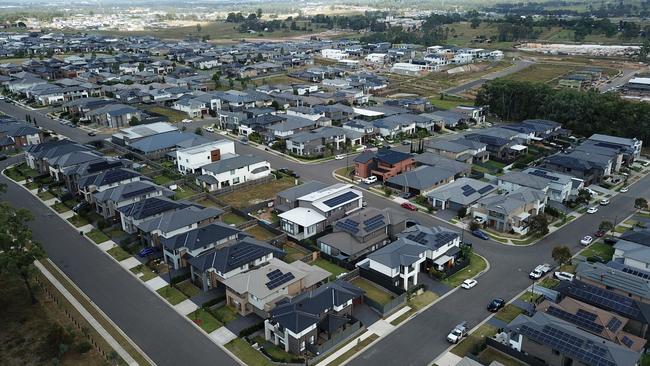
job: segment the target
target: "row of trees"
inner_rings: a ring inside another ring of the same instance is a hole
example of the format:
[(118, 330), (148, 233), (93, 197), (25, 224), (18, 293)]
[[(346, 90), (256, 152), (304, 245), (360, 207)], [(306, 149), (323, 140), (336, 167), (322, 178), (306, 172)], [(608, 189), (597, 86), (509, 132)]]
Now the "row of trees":
[(628, 101), (613, 93), (601, 93), (597, 91), (579, 91), (571, 89), (555, 89), (546, 84), (516, 81), (503, 79), (496, 79), (483, 85), (477, 94), (476, 105), (488, 105), (490, 112), (507, 121), (520, 121), (525, 119), (540, 118), (555, 120), (578, 135), (588, 136), (594, 133), (610, 134), (625, 137), (635, 137), (639, 139), (649, 141), (650, 137), (650, 105)]

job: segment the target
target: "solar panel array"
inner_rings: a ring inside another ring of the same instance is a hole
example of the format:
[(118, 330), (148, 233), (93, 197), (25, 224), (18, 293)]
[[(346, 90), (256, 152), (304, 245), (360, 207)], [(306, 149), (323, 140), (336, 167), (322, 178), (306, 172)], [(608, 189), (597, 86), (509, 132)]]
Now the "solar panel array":
[(547, 325), (540, 331), (526, 325), (522, 325), (519, 330), (519, 333), (528, 338), (537, 342), (542, 343), (564, 354), (575, 358), (586, 364), (596, 366), (616, 366), (616, 363), (606, 358), (608, 354), (607, 349), (599, 346), (592, 342), (587, 341)]
[(239, 267), (245, 264), (253, 262), (254, 260), (263, 256), (267, 254), (267, 249), (259, 246), (243, 243), (231, 247), (229, 254), (228, 263), (231, 268)]
[(269, 281), (265, 284), (269, 290), (276, 288), (289, 281), (295, 278), (292, 272), (283, 273), (278, 269), (270, 272), (265, 275), (269, 278)]
[(348, 232), (352, 234), (356, 234), (360, 231), (358, 227), (359, 223), (355, 221), (348, 218), (346, 219), (337, 221), (336, 223), (336, 227), (344, 231)]
[(154, 191), (157, 189), (155, 186), (148, 186), (146, 187), (122, 194), (123, 199), (124, 198), (128, 198), (137, 196), (146, 193)]
[(634, 343), (629, 337), (625, 336), (621, 339), (621, 341), (626, 347), (630, 348), (632, 347)]
[(385, 222), (384, 221), (384, 217), (381, 213), (377, 215), (364, 221), (363, 222), (365, 231), (367, 232), (371, 232), (379, 228), (386, 226)]
[(324, 204), (331, 208), (331, 207), (335, 207), (354, 199), (358, 198), (358, 194), (354, 192), (350, 191), (349, 191), (340, 195), (327, 200), (323, 201)]
[(429, 241), (425, 240), (426, 235), (427, 234), (423, 232), (419, 232), (417, 235), (409, 234), (406, 238), (420, 244), (425, 244)]
[(490, 190), (494, 189), (494, 186), (490, 185), (486, 185), (488, 186), (483, 187), (478, 190), (478, 193), (483, 194), (490, 191)]
[(595, 321), (597, 319), (597, 315), (591, 312), (587, 311), (583, 309), (578, 309), (576, 314), (582, 317), (591, 321)]
[(554, 181), (558, 181), (560, 179), (559, 178), (548, 174), (548, 172), (541, 170), (532, 170), (534, 171), (529, 171), (528, 174), (531, 175), (540, 177)]
[(599, 307), (614, 311), (625, 316), (635, 318), (639, 315), (640, 311), (635, 305), (633, 300), (609, 291), (594, 286), (586, 285), (580, 286), (582, 287), (570, 286), (568, 289), (570, 296), (577, 299)]
[(613, 332), (615, 332), (619, 329), (622, 324), (622, 321), (619, 319), (615, 317), (612, 317), (609, 321), (606, 326), (606, 328)]
[(650, 273), (645, 272), (637, 270), (633, 268), (627, 267), (623, 267), (622, 270), (623, 272), (634, 275), (641, 278), (648, 280), (650, 280)]
[(601, 333), (605, 328), (601, 325), (596, 323), (592, 320), (580, 314), (573, 314), (556, 307), (548, 307), (547, 313), (551, 315), (574, 324), (579, 327), (597, 334)]
[(463, 190), (463, 195), (467, 197), (477, 192), (476, 191), (473, 187), (472, 187), (468, 185), (463, 185), (461, 188), (462, 192)]

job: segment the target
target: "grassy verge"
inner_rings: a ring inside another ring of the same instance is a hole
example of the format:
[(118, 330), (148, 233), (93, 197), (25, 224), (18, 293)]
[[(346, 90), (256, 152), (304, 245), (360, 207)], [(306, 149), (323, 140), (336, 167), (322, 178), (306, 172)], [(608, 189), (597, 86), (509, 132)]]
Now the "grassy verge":
[(523, 313), (522, 309), (516, 306), (511, 304), (507, 304), (504, 308), (500, 309), (495, 315), (495, 319), (496, 318), (503, 321), (507, 323), (511, 322), (514, 319), (519, 315)]
[(68, 217), (68, 221), (73, 224), (76, 228), (82, 227), (89, 224), (89, 222), (80, 216), (79, 215), (75, 215), (69, 218)]
[(157, 290), (157, 293), (167, 300), (171, 305), (175, 305), (187, 299), (185, 295), (178, 290), (167, 285), (167, 286), (161, 288)]
[(101, 231), (97, 229), (94, 229), (87, 233), (86, 232), (86, 236), (87, 236), (93, 241), (97, 244), (99, 244), (109, 240), (109, 237)]
[(139, 365), (150, 365), (147, 360), (129, 341), (105, 316), (96, 309), (93, 305), (76, 287), (72, 285), (70, 281), (63, 275), (47, 260), (41, 260), (41, 262), (48, 270), (75, 298), (94, 318), (134, 359)]
[(205, 331), (208, 333), (210, 333), (223, 326), (214, 316), (204, 309), (200, 308), (186, 316), (198, 325)]
[(544, 279), (537, 283), (537, 285), (547, 288), (552, 288), (556, 286), (559, 282), (559, 280), (549, 277), (544, 278)]
[(339, 266), (324, 259), (320, 258), (316, 260), (310, 263), (310, 264), (315, 265), (324, 269), (331, 273), (330, 279), (335, 279), (337, 275), (341, 274), (342, 273), (347, 272), (347, 270)]
[(484, 324), (457, 345), (452, 348), (451, 352), (461, 357), (463, 357), (474, 351), (484, 342), (486, 337), (490, 337), (496, 334), (497, 328), (488, 324)]
[(265, 357), (259, 352), (251, 347), (248, 343), (241, 339), (237, 338), (232, 341), (226, 344), (225, 347), (239, 358), (243, 362), (247, 365), (264, 366), (274, 366), (274, 364)]
[(487, 262), (483, 258), (476, 254), (472, 252), (469, 266), (442, 281), (449, 286), (454, 287), (458, 286), (466, 279), (471, 278), (475, 276), (479, 273), (487, 268)]
[(392, 294), (378, 287), (371, 283), (367, 280), (361, 277), (358, 277), (352, 281), (352, 283), (362, 289), (367, 297), (382, 305), (389, 303), (394, 297)]
[(138, 278), (144, 282), (145, 282), (154, 278), (158, 275), (152, 271), (149, 267), (143, 264), (141, 264), (137, 266), (130, 269), (131, 272), (135, 274)]
[(131, 255), (119, 246), (115, 246), (107, 251), (108, 255), (109, 254), (118, 261), (118, 262), (126, 259), (130, 257)]
[(285, 351), (281, 346), (277, 346), (270, 342), (268, 342), (261, 336), (254, 337), (254, 342), (258, 343), (258, 345), (262, 345), (265, 352), (274, 360), (284, 363), (296, 363), (300, 358)]
[(352, 348), (328, 364), (328, 366), (334, 366), (341, 365), (351, 357), (373, 342), (380, 337), (374, 333), (368, 337), (362, 341), (358, 342), (355, 340), (351, 341), (357, 343)]

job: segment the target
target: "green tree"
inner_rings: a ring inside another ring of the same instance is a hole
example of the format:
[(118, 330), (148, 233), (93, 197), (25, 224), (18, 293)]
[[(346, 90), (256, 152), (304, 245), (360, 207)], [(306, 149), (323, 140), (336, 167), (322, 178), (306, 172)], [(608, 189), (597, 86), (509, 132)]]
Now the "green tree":
[(530, 231), (532, 235), (539, 236), (543, 236), (549, 233), (549, 225), (547, 217), (543, 214), (538, 214), (531, 218), (530, 225)]
[(199, 34), (202, 30), (202, 28), (201, 24), (197, 23), (196, 26), (197, 31)]
[(570, 249), (566, 246), (557, 246), (553, 248), (552, 253), (552, 258), (560, 265), (567, 263), (571, 258), (571, 254)]
[(228, 81), (230, 89), (234, 88), (234, 80), (232, 78), (228, 78)]
[(195, 130), (195, 134), (199, 135), (203, 135), (203, 129), (199, 127), (198, 126)]
[(608, 221), (602, 221), (599, 226), (599, 230), (601, 230), (605, 232), (608, 232), (614, 229), (614, 225), (612, 222)]
[(215, 88), (217, 89), (221, 87), (221, 73), (220, 71), (216, 71), (212, 76), (212, 80), (213, 80), (215, 84)]
[(261, 19), (263, 12), (261, 8), (258, 8), (256, 11), (256, 17), (259, 19)]
[(646, 210), (648, 207), (648, 202), (645, 198), (641, 197), (637, 198), (636, 198), (634, 202), (634, 207), (638, 209)]
[(0, 273), (11, 274), (19, 276), (23, 281), (29, 294), (32, 303), (36, 303), (36, 299), (30, 281), (34, 271), (34, 261), (46, 256), (40, 244), (32, 239), (32, 232), (27, 223), (33, 219), (31, 212), (22, 208), (17, 209), (4, 202), (0, 204), (0, 227), (4, 228), (0, 232)]
[(481, 22), (479, 18), (475, 17), (476, 18), (472, 18), (470, 24), (472, 29), (475, 29), (479, 27)]
[(140, 121), (139, 120), (136, 116), (132, 116), (129, 122), (131, 126), (135, 126), (139, 124)]
[(470, 231), (474, 231), (480, 229), (481, 225), (477, 222), (473, 220), (469, 222), (468, 228)]

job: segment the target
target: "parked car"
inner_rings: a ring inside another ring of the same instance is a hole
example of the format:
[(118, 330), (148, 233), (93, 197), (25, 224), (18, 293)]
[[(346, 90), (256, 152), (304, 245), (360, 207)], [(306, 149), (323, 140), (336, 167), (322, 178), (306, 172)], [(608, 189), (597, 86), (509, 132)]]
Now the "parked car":
[(459, 342), (463, 337), (467, 336), (468, 332), (467, 322), (463, 321), (463, 322), (459, 324), (448, 334), (447, 339), (450, 343), (455, 344)]
[(554, 275), (555, 278), (561, 281), (573, 281), (575, 275), (567, 272), (555, 272)]
[(411, 141), (407, 140), (403, 140), (401, 143), (401, 144), (407, 146), (405, 145), (410, 145), (411, 143)]
[(532, 279), (538, 279), (545, 275), (546, 273), (550, 272), (551, 268), (550, 264), (545, 263), (545, 264), (538, 265), (535, 269), (529, 273), (529, 278)]
[(605, 231), (601, 230), (599, 230), (593, 235), (597, 238), (600, 238), (604, 236), (605, 235)]
[(597, 212), (598, 211), (598, 207), (593, 206), (595, 207), (590, 207), (587, 211), (588, 214), (593, 214)]
[(478, 229), (471, 232), (472, 234), (473, 235), (481, 239), (485, 240), (489, 240), (490, 238), (486, 233)]
[(8, 159), (8, 156), (4, 154), (0, 154), (0, 161), (2, 161)]
[(368, 184), (372, 184), (378, 181), (378, 177), (373, 175), (368, 177), (364, 179), (363, 178), (363, 183)]
[(609, 236), (611, 237), (606, 237), (603, 241), (605, 244), (612, 245), (616, 244), (618, 240), (617, 238), (613, 237)]
[(87, 207), (89, 207), (89, 203), (85, 201), (78, 203), (71, 209), (75, 212), (78, 212), (83, 209)]
[(622, 187), (619, 192), (624, 193), (628, 192), (629, 188), (627, 187)]
[(335, 160), (341, 160), (345, 158), (345, 155), (341, 154), (339, 154), (335, 156)]
[(462, 282), (461, 287), (465, 289), (470, 289), (477, 285), (477, 281), (473, 279), (467, 279)]
[(184, 119), (180, 122), (185, 123), (190, 123), (193, 121), (190, 119)]
[(474, 216), (474, 221), (480, 224), (482, 224), (486, 221), (485, 220), (483, 217), (477, 216), (475, 218)]
[(213, 127), (209, 126), (207, 127), (204, 128), (204, 129), (209, 132), (213, 133), (215, 131)]
[(88, 132), (88, 134), (86, 135), (93, 137), (91, 136), (96, 136), (96, 133), (94, 132)]
[(591, 236), (587, 235), (588, 236), (584, 236), (580, 241), (581, 244), (585, 246), (586, 246), (592, 243), (593, 242), (593, 238)]
[(409, 192), (403, 192), (398, 196), (404, 199), (409, 199), (413, 197), (414, 195), (413, 193)]
[(605, 206), (609, 204), (610, 203), (609, 199), (605, 199), (607, 198), (603, 199), (600, 201), (600, 205)]
[(245, 144), (243, 145), (248, 145), (249, 141), (248, 138), (244, 137), (240, 139), (240, 143)]
[(413, 204), (409, 202), (405, 202), (401, 204), (401, 208), (402, 207), (408, 210), (412, 211), (416, 211), (418, 210), (416, 206)]
[(282, 168), (278, 169), (278, 172), (288, 175), (290, 175), (291, 171), (290, 169), (286, 168)]
[(159, 249), (155, 247), (145, 247), (138, 252), (138, 256), (142, 258), (144, 258), (154, 254), (159, 251)]
[(293, 171), (291, 171), (290, 176), (291, 176), (297, 179), (301, 177), (300, 176), (297, 172)]
[(487, 305), (487, 310), (491, 312), (496, 312), (498, 311), (505, 306), (505, 300), (501, 298), (495, 298)]

